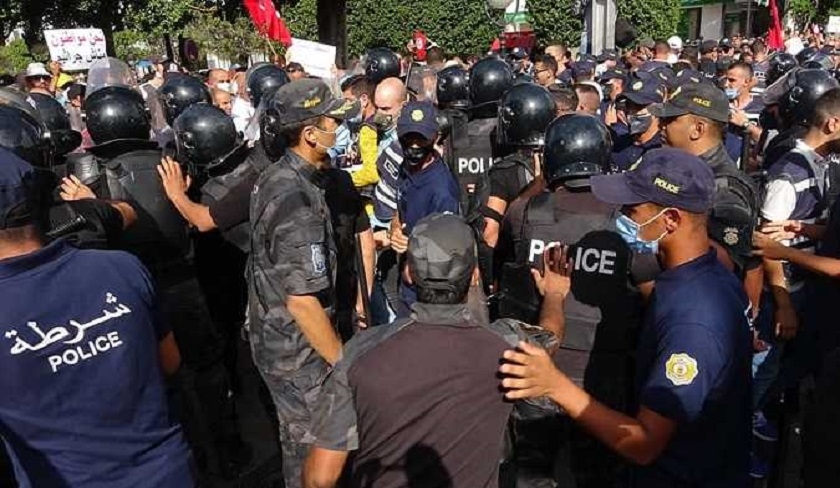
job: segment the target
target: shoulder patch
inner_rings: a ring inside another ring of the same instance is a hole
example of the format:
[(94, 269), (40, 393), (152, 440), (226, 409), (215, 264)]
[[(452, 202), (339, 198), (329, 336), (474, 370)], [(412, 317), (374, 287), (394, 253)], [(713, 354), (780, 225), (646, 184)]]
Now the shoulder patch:
[(326, 259), (322, 242), (315, 244), (310, 244), (312, 271), (313, 277), (320, 277), (325, 275), (327, 270)]
[(675, 353), (670, 356), (665, 365), (665, 369), (666, 377), (676, 386), (690, 385), (698, 374), (699, 370), (697, 360), (685, 353)]

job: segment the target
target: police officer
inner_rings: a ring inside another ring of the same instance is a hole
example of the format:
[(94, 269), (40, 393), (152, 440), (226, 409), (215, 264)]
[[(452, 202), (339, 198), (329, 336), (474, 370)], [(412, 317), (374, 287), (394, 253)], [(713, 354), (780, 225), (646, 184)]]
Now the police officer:
[(252, 113), (244, 129), (244, 136), (247, 141), (256, 141), (263, 135), (260, 129), (259, 114), (261, 111), (261, 104), (263, 100), (267, 100), (277, 89), (290, 81), (289, 75), (282, 69), (274, 64), (266, 63), (258, 63), (249, 68), (245, 76), (247, 91), (252, 107), (256, 112), (256, 116)]
[(548, 125), (555, 117), (556, 110), (554, 101), (547, 89), (532, 83), (515, 86), (508, 90), (501, 99), (498, 110), (498, 144), (508, 147), (516, 148), (516, 152), (501, 159), (483, 175), (476, 188), (475, 199), (478, 208), (470, 212), (472, 222), (481, 232), (482, 238), (479, 243), (480, 267), (485, 284), (493, 285), (492, 262), (492, 253), (496, 245), (503, 217), (508, 207), (526, 186), (533, 181), (540, 168), (535, 163), (538, 151), (543, 147), (545, 130)]
[[(646, 311), (635, 360), (637, 413), (628, 415), (603, 403), (558, 370), (544, 350), (520, 342), (520, 352), (506, 351), (500, 372), (508, 377), (501, 382), (509, 399), (531, 398), (546, 395), (561, 407), (571, 419), (612, 450), (639, 465), (633, 472), (633, 486), (652, 488), (683, 486), (749, 486), (750, 375), (751, 335), (747, 315), (748, 302), (736, 277), (719, 263), (707, 237), (706, 218), (713, 197), (714, 176), (707, 164), (698, 158), (669, 147), (648, 152), (634, 170), (614, 175), (597, 176), (590, 179), (594, 196), (611, 205), (622, 206), (617, 222), (621, 237), (629, 246), (655, 249), (665, 270), (656, 278), (656, 287)], [(569, 299), (574, 295), (575, 281), (585, 279), (572, 273), (572, 294), (567, 299), (567, 330), (576, 320), (575, 305)], [(576, 267), (586, 264), (577, 258), (572, 265)]]
[(167, 148), (172, 149), (172, 142), (173, 136), (172, 127), (176, 118), (188, 107), (196, 103), (212, 103), (212, 97), (205, 84), (198, 79), (188, 75), (175, 73), (167, 77), (158, 92), (165, 118), (169, 128), (160, 132), (157, 136), (157, 140), (161, 148)]
[[(60, 175), (64, 175), (64, 170), (55, 171), (56, 154), (71, 150), (78, 144), (80, 137), (73, 131), (51, 131), (39, 115), (20, 93), (6, 89), (0, 89), (0, 147), (7, 148), (32, 165), (43, 180), (44, 186), (50, 190), (50, 224), (45, 236), (50, 239), (65, 238), (75, 247), (104, 249), (115, 246), (122, 231), (136, 219), (135, 211), (128, 203), (115, 201), (109, 203), (86, 199), (78, 180), (65, 180), (64, 187), (59, 187)], [(59, 196), (71, 198), (77, 201), (61, 202)], [(72, 142), (64, 136), (76, 136)]]
[(229, 379), (223, 364), (223, 339), (208, 310), (189, 258), (190, 244), (187, 224), (165, 197), (156, 167), (161, 159), (161, 153), (155, 142), (149, 140), (150, 122), (142, 97), (134, 89), (118, 85), (100, 88), (89, 95), (86, 101), (89, 132), (95, 145), (88, 150), (96, 159), (99, 169), (99, 180), (91, 185), (98, 197), (108, 200), (114, 199), (127, 201), (138, 210), (138, 221), (123, 234), (119, 247), (136, 255), (149, 270), (158, 284), (162, 314), (171, 325), (182, 352), (183, 366), (178, 376), (183, 409), (188, 413), (183, 419), (199, 461), (204, 461), (208, 470), (228, 475), (232, 467), (230, 460), (239, 445), (230, 393)]
[(626, 171), (648, 151), (660, 147), (662, 143), (659, 131), (659, 119), (648, 110), (651, 105), (662, 102), (664, 98), (665, 87), (660, 78), (645, 72), (638, 72), (628, 78), (625, 89), (617, 101), (618, 110), (622, 111), (627, 122), (628, 134), (616, 138), (613, 157), (613, 164), (618, 171)]
[[(505, 155), (495, 141), (495, 135), (499, 101), (506, 90), (512, 86), (514, 81), (514, 72), (504, 61), (494, 58), (485, 58), (476, 63), (472, 68), (469, 75), (470, 119), (467, 124), (466, 137), (452, 137), (450, 146), (451, 156), (450, 161), (454, 164), (453, 169), (461, 187), (463, 208), (469, 208), (468, 202), (481, 175), (488, 170), (497, 159)], [(463, 134), (463, 129), (457, 125), (461, 122), (455, 120), (453, 124), (453, 135)]]
[[(528, 199), (515, 201), (506, 216), (499, 251), (503, 263), (500, 290), (499, 315), (535, 324), (541, 299), (531, 281), (532, 268), (541, 268), (544, 249), (556, 243), (569, 244), (574, 265), (571, 294), (567, 300), (568, 315), (561, 345), (555, 360), (577, 385), (583, 386), (600, 400), (618, 409), (626, 408), (628, 400), (626, 393), (631, 383), (631, 356), (641, 316), (641, 303), (637, 285), (648, 282), (656, 271), (651, 256), (634, 257), (634, 251), (652, 253), (652, 246), (631, 247), (621, 239), (617, 227), (620, 214), (617, 208), (597, 201), (589, 190), (589, 178), (610, 170), (611, 143), (608, 129), (595, 117), (582, 114), (569, 114), (558, 118), (547, 127), (542, 172), (547, 190)], [(599, 448), (589, 436), (572, 435), (569, 424), (554, 418), (532, 419), (523, 414), (516, 424), (517, 467), (521, 480), (552, 479), (554, 456), (562, 448), (560, 486), (612, 486), (619, 477), (621, 465), (615, 457)]]
[(280, 420), (279, 434), (283, 455), (283, 471), (287, 488), (300, 487), (302, 463), (312, 439), (309, 429), (309, 422), (321, 381), (329, 365), (334, 364), (340, 356), (341, 342), (332, 321), (335, 302), (336, 249), (329, 211), (323, 194), (327, 169), (330, 163), (329, 149), (335, 142), (335, 132), (340, 122), (348, 113), (348, 103), (333, 97), (325, 83), (317, 80), (303, 79), (282, 86), (266, 103), (265, 112), (261, 119), (262, 131), (284, 139), (289, 149), (277, 164), (271, 165), (258, 178), (251, 200), (251, 255), (248, 268), (250, 340), (255, 363), (270, 391)]

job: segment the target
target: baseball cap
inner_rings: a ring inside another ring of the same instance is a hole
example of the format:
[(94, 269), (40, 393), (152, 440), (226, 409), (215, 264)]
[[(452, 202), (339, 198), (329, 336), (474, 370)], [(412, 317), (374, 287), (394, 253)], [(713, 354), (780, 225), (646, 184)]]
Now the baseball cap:
[(663, 85), (662, 80), (652, 74), (644, 72), (637, 72), (628, 78), (625, 88), (620, 97), (628, 100), (636, 104), (645, 106), (663, 102)]
[(597, 63), (603, 63), (609, 60), (612, 61), (616, 61), (618, 57), (618, 52), (614, 49), (604, 49), (600, 55), (596, 59)]
[(397, 135), (401, 138), (408, 134), (413, 133), (419, 134), (428, 140), (434, 139), (438, 133), (439, 127), (436, 117), (436, 111), (433, 105), (429, 102), (414, 101), (407, 104), (403, 107), (397, 123)]
[(704, 40), (700, 45), (700, 54), (707, 54), (711, 53), (717, 49), (718, 45), (717, 41), (711, 40)]
[(457, 285), (470, 277), (477, 264), (475, 235), (462, 217), (447, 213), (436, 213), (421, 219), (414, 227), (409, 240), (407, 258), (412, 280), (417, 286), (426, 289), (457, 291)]
[(644, 203), (653, 203), (667, 207), (672, 207), (695, 213), (702, 213), (708, 211), (712, 203), (714, 192), (714, 175), (709, 165), (698, 157), (678, 149), (665, 147), (648, 151), (631, 170), (622, 173), (592, 176), (590, 180), (591, 189), (595, 197), (606, 203), (617, 205), (636, 205)]
[(314, 79), (302, 79), (285, 84), (277, 89), (270, 102), (272, 108), (278, 112), (278, 118), (284, 126), (296, 124), (308, 119), (325, 116), (339, 120), (352, 117), (357, 113), (359, 108), (358, 103), (343, 99), (334, 97), (328, 86), (322, 81)]
[(0, 229), (5, 229), (22, 226), (32, 222), (37, 210), (37, 172), (35, 168), (12, 152), (4, 148), (0, 148)]
[(596, 63), (589, 61), (579, 61), (574, 64), (572, 69), (576, 77), (581, 76), (588, 76), (592, 75), (595, 71), (596, 67)]
[(671, 36), (667, 41), (668, 44), (671, 49), (676, 50), (681, 50), (683, 47), (683, 43), (682, 39), (678, 36)]
[(43, 76), (47, 77), (52, 78), (52, 75), (46, 69), (44, 64), (42, 63), (33, 62), (28, 64), (25, 76), (26, 78)]
[(662, 118), (676, 117), (688, 114), (692, 114), (725, 123), (729, 121), (729, 103), (724, 92), (706, 80), (696, 83), (688, 83), (678, 87), (672, 91), (667, 101), (659, 106), (652, 106), (649, 110), (653, 115)]
[(620, 68), (616, 68), (607, 71), (599, 77), (599, 83), (605, 83), (611, 80), (616, 79), (626, 80), (629, 74), (626, 70)]

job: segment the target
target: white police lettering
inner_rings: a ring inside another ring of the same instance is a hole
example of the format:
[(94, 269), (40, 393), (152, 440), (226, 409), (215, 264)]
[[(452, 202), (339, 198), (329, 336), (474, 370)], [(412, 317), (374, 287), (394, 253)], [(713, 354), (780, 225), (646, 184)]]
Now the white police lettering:
[[(101, 310), (103, 314), (85, 322), (74, 320), (68, 320), (68, 326), (57, 325), (44, 332), (35, 321), (28, 321), (26, 325), (32, 332), (29, 336), (36, 336), (40, 341), (35, 342), (22, 338), (15, 328), (6, 332), (4, 337), (14, 341), (9, 354), (16, 355), (29, 351), (37, 351), (58, 343), (73, 345), (81, 343), (85, 338), (86, 331), (110, 321), (132, 313), (131, 309), (118, 301), (117, 297), (108, 291), (105, 295), (106, 308)], [(54, 374), (61, 364), (76, 364), (80, 361), (88, 359), (99, 353), (123, 344), (116, 332), (109, 332), (87, 342), (87, 344), (70, 348), (59, 354), (48, 356), (48, 362)], [(107, 307), (113, 307), (110, 311)]]
[(484, 158), (486, 157), (476, 158), (477, 157), (467, 158), (462, 157), (458, 159), (458, 173), (461, 174), (465, 173), (476, 174), (482, 174), (489, 170), (497, 160), (490, 157)]
[[(615, 274), (615, 268), (617, 253), (611, 250), (592, 248), (577, 247), (574, 256), (574, 270), (611, 276)], [(552, 242), (547, 245), (542, 241), (535, 238), (530, 241), (528, 262), (532, 263), (536, 262), (537, 257), (542, 256), (546, 248), (559, 245), (559, 242)]]

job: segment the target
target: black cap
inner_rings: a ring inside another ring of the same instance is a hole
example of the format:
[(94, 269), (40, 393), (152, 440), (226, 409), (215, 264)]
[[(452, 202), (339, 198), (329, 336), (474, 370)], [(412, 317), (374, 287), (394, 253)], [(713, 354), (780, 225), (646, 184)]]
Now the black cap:
[(663, 81), (654, 74), (643, 72), (638, 72), (628, 78), (625, 88), (620, 97), (628, 100), (636, 104), (645, 106), (663, 102), (664, 98)]
[(327, 85), (322, 81), (314, 79), (302, 79), (285, 84), (279, 88), (272, 98), (273, 107), (277, 110), (279, 119), (282, 125), (292, 125), (308, 119), (324, 116), (340, 120), (354, 116), (358, 111), (358, 103), (334, 97)]
[(602, 84), (614, 79), (619, 79), (625, 81), (629, 74), (625, 69), (620, 68), (616, 68), (607, 71), (599, 77), (599, 82)]
[(414, 227), (409, 240), (407, 259), (412, 279), (420, 288), (453, 291), (457, 291), (457, 285), (469, 279), (477, 265), (476, 244), (473, 231), (460, 216), (448, 214), (433, 214), (422, 219)]
[(650, 107), (649, 111), (655, 116), (662, 118), (676, 117), (688, 114), (696, 115), (720, 122), (725, 123), (729, 121), (729, 102), (724, 92), (708, 81), (702, 81), (698, 83), (688, 83), (675, 89), (664, 104)]
[(35, 168), (12, 152), (4, 148), (0, 148), (0, 229), (6, 229), (23, 226), (32, 223), (37, 212), (37, 198), (39, 193), (37, 172)]
[(401, 138), (410, 133), (415, 133), (420, 135), (427, 140), (433, 140), (437, 135), (439, 128), (436, 109), (432, 103), (425, 101), (414, 101), (407, 104), (402, 108), (400, 116), (397, 123), (397, 135)]
[(659, 148), (647, 152), (636, 165), (626, 172), (614, 174), (591, 176), (590, 181), (591, 188), (595, 197), (606, 203), (617, 205), (636, 205), (644, 203), (652, 203), (667, 207), (672, 207), (695, 213), (704, 213), (711, 207), (714, 191), (714, 176), (710, 166), (700, 158), (684, 151), (673, 148)]

